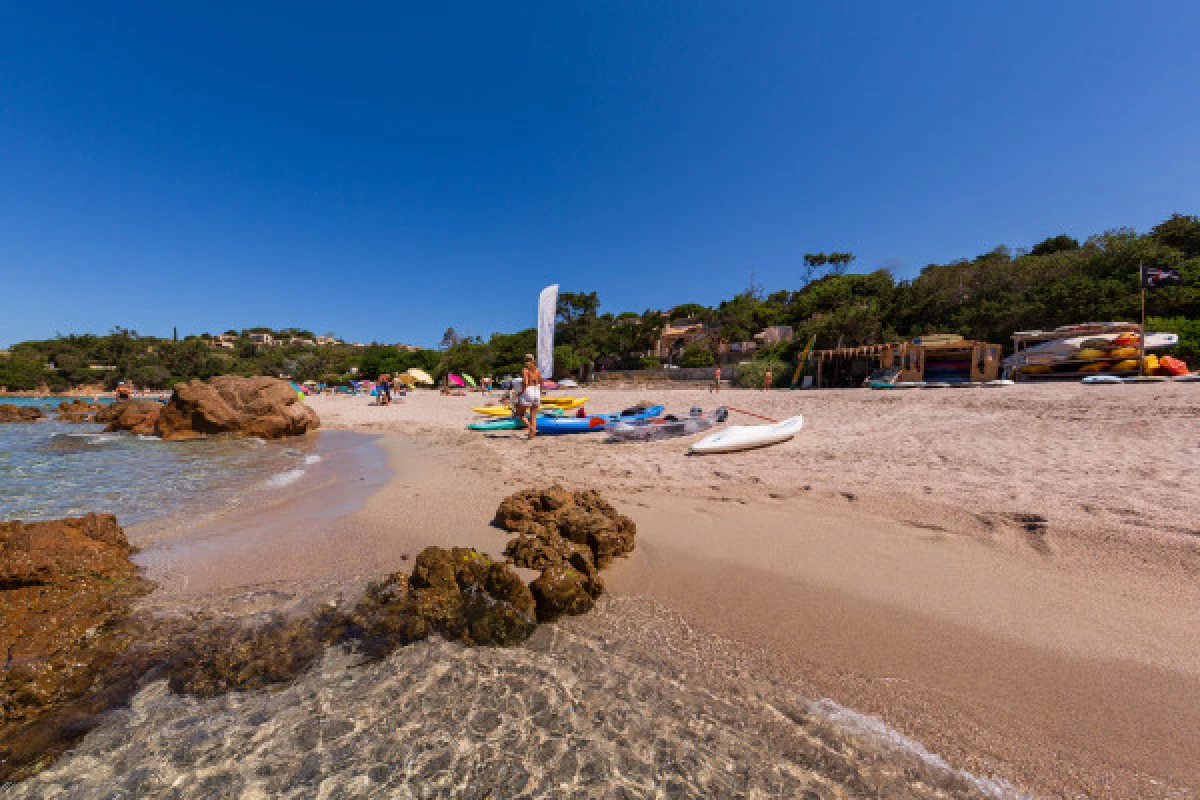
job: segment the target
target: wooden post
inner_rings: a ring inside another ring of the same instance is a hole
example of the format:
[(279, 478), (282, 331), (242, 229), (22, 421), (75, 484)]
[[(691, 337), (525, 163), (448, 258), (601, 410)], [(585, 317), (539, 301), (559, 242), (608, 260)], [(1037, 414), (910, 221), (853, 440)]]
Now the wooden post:
[(1145, 301), (1146, 293), (1144, 282), (1141, 281), (1140, 272), (1139, 279), (1141, 283), (1141, 328), (1139, 340), (1140, 344), (1139, 375), (1145, 376), (1145, 365), (1146, 353), (1145, 349), (1146, 327)]

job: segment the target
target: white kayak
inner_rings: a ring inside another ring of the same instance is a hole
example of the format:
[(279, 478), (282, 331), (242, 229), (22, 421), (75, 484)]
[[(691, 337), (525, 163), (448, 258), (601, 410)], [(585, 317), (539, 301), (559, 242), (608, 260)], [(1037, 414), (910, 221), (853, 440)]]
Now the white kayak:
[(798, 415), (785, 420), (768, 425), (738, 426), (730, 426), (691, 445), (688, 452), (696, 454), (725, 453), (767, 446), (787, 441), (803, 428), (803, 417)]

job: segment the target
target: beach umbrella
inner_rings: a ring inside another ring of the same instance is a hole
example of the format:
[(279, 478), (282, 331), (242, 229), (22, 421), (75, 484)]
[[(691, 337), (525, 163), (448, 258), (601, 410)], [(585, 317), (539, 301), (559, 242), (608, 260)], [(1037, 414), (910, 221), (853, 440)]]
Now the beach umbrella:
[(413, 386), (419, 381), (413, 376), (406, 373), (401, 373), (396, 376), (396, 381), (404, 384), (408, 386)]
[(417, 368), (411, 368), (405, 373), (413, 378), (419, 383), (430, 385), (434, 383), (433, 379), (425, 372)]
[(465, 382), (461, 376), (454, 374), (449, 374), (448, 379), (450, 384), (457, 387), (461, 387), (465, 386)]
[(462, 377), (466, 382), (470, 386), (474, 388), (477, 384), (474, 378), (468, 374), (464, 373)]
[(316, 386), (318, 385), (317, 381), (311, 379), (309, 380), (304, 381), (304, 385), (311, 386)]

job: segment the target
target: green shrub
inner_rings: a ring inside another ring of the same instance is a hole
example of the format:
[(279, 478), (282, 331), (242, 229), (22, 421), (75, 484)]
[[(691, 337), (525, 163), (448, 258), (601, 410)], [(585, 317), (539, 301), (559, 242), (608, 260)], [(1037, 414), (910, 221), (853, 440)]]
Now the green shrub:
[(640, 369), (651, 370), (657, 370), (662, 368), (662, 362), (660, 358), (651, 356), (641, 358)]
[(679, 366), (685, 368), (693, 368), (698, 367), (711, 366), (715, 364), (716, 360), (711, 348), (705, 344), (697, 342), (686, 346), (680, 357), (679, 362)]
[(787, 385), (785, 381), (785, 372), (788, 368), (784, 362), (775, 360), (758, 360), (747, 363), (741, 364), (738, 367), (735, 383), (740, 388), (763, 388), (766, 370), (770, 369), (773, 377), (772, 387), (776, 388)]

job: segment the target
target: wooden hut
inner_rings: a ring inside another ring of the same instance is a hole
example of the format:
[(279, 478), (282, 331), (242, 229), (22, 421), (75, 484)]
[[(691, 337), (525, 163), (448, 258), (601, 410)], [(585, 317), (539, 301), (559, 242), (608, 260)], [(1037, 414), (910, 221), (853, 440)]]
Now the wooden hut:
[(861, 387), (873, 373), (883, 370), (899, 370), (897, 381), (915, 382), (975, 383), (998, 379), (1001, 365), (1002, 346), (964, 339), (949, 335), (934, 335), (919, 338), (911, 342), (901, 342), (813, 351), (811, 358), (815, 373), (814, 388)]

